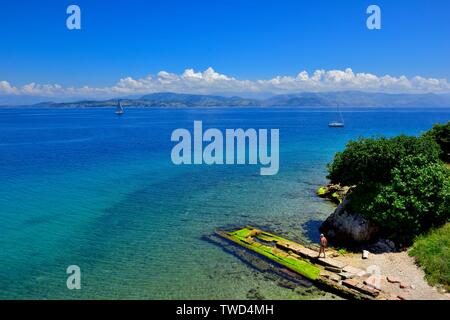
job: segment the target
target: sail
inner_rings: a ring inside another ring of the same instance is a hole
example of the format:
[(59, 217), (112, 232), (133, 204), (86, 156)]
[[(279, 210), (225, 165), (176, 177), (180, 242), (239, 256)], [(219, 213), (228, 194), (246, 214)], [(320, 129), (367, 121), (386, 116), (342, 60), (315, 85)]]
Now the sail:
[(344, 121), (342, 113), (338, 104), (337, 109), (337, 110), (339, 114), (340, 121), (333, 121), (328, 124), (329, 127), (333, 127), (336, 128), (340, 127), (344, 127)]
[(341, 123), (344, 124), (344, 121), (342, 113), (338, 105), (338, 110), (340, 118)]
[(120, 99), (118, 102), (118, 105), (115, 112), (116, 114), (120, 115), (124, 113), (124, 112)]

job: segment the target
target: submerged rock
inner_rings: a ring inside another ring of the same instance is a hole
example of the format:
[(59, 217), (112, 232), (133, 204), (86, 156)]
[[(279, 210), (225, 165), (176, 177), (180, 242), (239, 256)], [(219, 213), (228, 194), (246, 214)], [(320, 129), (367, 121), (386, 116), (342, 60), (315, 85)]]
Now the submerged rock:
[(328, 240), (335, 244), (340, 244), (347, 247), (351, 246), (355, 246), (371, 242), (378, 239), (380, 229), (377, 225), (363, 217), (361, 214), (349, 212), (346, 209), (349, 200), (344, 200), (336, 209), (322, 224), (319, 228), (320, 232), (324, 233)]
[(247, 298), (251, 300), (265, 300), (265, 298), (259, 291), (258, 289), (250, 289), (247, 293)]

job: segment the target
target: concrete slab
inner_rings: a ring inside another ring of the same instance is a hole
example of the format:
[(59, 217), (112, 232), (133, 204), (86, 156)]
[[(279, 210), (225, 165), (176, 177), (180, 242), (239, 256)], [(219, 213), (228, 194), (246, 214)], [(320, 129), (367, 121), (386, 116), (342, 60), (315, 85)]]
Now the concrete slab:
[(354, 274), (358, 276), (364, 276), (366, 273), (366, 271), (362, 269), (354, 267), (350, 265), (348, 265), (343, 268), (344, 273), (345, 272), (346, 272)]
[(347, 264), (336, 260), (331, 258), (318, 258), (320, 259), (316, 259), (322, 264), (326, 266), (335, 267), (333, 268), (341, 269), (345, 268), (347, 265)]

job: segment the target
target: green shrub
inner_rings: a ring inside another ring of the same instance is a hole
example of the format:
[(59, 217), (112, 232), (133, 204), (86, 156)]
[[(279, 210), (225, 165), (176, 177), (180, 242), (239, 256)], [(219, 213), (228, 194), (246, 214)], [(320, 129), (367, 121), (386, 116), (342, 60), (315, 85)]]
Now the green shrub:
[(348, 210), (362, 214), (368, 219), (378, 224), (386, 237), (407, 245), (418, 235), (434, 227), (438, 227), (450, 220), (450, 183), (449, 166), (444, 166), (440, 158), (448, 161), (450, 133), (450, 122), (445, 125), (436, 125), (429, 131), (418, 137), (400, 136), (392, 138), (362, 138), (348, 143), (344, 151), (336, 154), (333, 162), (328, 165), (329, 178), (332, 183), (350, 186), (356, 186), (348, 196)]
[(426, 278), (431, 285), (435, 285), (439, 283), (443, 285), (448, 292), (450, 289), (450, 223), (447, 223), (446, 225), (429, 233), (429, 234), (418, 237), (415, 241), (409, 253), (410, 255), (415, 257), (418, 263), (424, 270), (426, 274)]
[(349, 186), (354, 185), (379, 183), (386, 184), (392, 179), (392, 169), (396, 167), (403, 158), (407, 156), (423, 155), (430, 162), (438, 162), (441, 151), (437, 143), (428, 137), (411, 137), (402, 135), (394, 138), (385, 138), (383, 137), (375, 139), (361, 138), (356, 141), (350, 141), (347, 145), (344, 151), (336, 154), (333, 162), (327, 166), (329, 173), (328, 177), (332, 183), (338, 183)]
[(438, 124), (434, 125), (432, 129), (426, 132), (423, 136), (432, 138), (440, 147), (442, 152), (440, 156), (442, 160), (448, 163), (450, 162), (450, 121), (446, 124)]
[(416, 236), (432, 227), (440, 226), (450, 219), (450, 189), (449, 170), (441, 163), (432, 162), (425, 156), (407, 156), (400, 161), (399, 165), (391, 170), (392, 180), (387, 184), (383, 185), (379, 184), (359, 185), (350, 196), (351, 210), (361, 213), (369, 219), (380, 225), (391, 237), (400, 242), (407, 244)]

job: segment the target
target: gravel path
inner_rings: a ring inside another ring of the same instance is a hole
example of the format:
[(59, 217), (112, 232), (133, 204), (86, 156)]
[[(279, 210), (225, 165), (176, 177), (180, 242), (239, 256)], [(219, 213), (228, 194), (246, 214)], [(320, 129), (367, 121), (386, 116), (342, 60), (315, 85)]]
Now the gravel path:
[[(390, 293), (393, 297), (398, 296), (408, 300), (450, 300), (450, 293), (440, 293), (437, 288), (428, 285), (424, 277), (424, 271), (416, 265), (414, 258), (410, 257), (407, 252), (401, 252), (398, 253), (369, 254), (369, 259), (362, 260), (362, 254), (348, 254), (336, 258), (336, 259), (354, 266), (365, 270), (370, 266), (374, 265), (379, 267), (382, 275), (380, 284), (383, 291)], [(396, 277), (401, 283), (394, 283), (389, 282), (386, 276), (391, 280)], [(400, 288), (400, 284), (406, 288)]]

